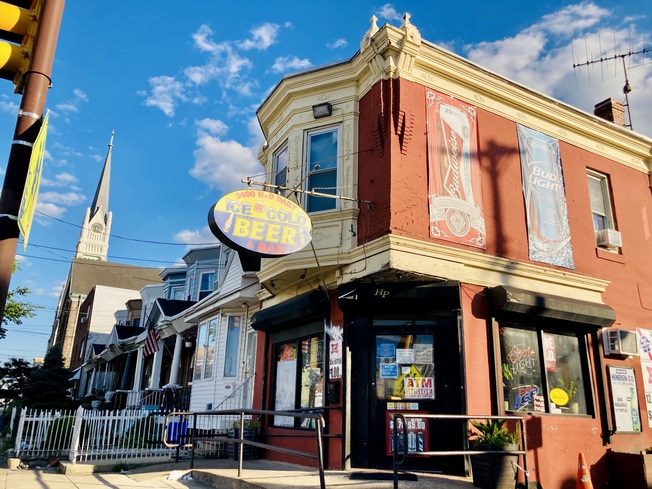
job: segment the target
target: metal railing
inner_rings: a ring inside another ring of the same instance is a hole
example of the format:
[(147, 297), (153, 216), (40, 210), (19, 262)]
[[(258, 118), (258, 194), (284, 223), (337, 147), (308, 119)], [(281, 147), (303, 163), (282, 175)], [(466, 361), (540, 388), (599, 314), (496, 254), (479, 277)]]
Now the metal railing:
[(113, 411), (86, 410), (80, 407), (75, 411), (47, 411), (22, 409), (19, 415), (15, 443), (15, 456), (24, 459), (45, 459), (51, 457), (65, 457), (74, 462), (85, 461), (120, 461), (164, 457), (169, 458), (175, 453), (161, 441), (164, 430), (165, 413), (151, 413), (143, 410)]
[[(410, 455), (407, 424), (406, 419), (415, 418), (425, 419), (458, 420), (466, 422), (473, 420), (507, 420), (519, 423), (520, 433), (520, 450), (494, 450), (490, 451), (478, 450), (418, 451), (419, 458), (434, 456), (478, 455), (482, 456), (491, 455), (523, 455), (523, 467), (516, 466), (524, 472), (525, 487), (529, 487), (529, 473), (527, 461), (527, 451), (525, 419), (521, 417), (485, 415), (445, 415), (394, 413), (393, 418), (392, 435), (393, 475), (393, 489), (398, 489), (398, 474), (399, 466), (405, 462)], [(404, 427), (399, 430), (399, 426)]]
[[(224, 410), (228, 409), (230, 410), (251, 407), (251, 399), (244, 399), (244, 395), (247, 391), (247, 389), (252, 389), (253, 385), (254, 374), (251, 374), (237, 387), (215, 407), (211, 410)], [(184, 409), (180, 407), (179, 411), (183, 411)]]
[[(249, 446), (317, 460), (321, 489), (325, 489), (323, 442), (323, 433), (325, 422), (322, 413), (313, 411), (276, 411), (245, 409), (236, 409), (201, 412), (172, 412), (167, 415), (165, 423), (166, 428), (163, 438), (166, 446), (177, 449), (184, 448), (190, 448), (190, 469), (194, 468), (195, 451), (199, 442), (220, 443), (233, 443), (239, 447)], [(314, 430), (316, 453), (296, 450), (245, 438), (245, 429), (239, 429), (238, 438), (229, 438), (223, 428), (215, 429), (209, 427), (214, 426), (224, 426), (229, 422), (232, 426), (235, 421), (240, 428), (246, 426), (246, 422), (265, 415), (289, 417), (307, 419)], [(237, 453), (238, 463), (238, 477), (241, 477), (244, 449), (238, 449)], [(227, 422), (214, 422), (222, 417)]]

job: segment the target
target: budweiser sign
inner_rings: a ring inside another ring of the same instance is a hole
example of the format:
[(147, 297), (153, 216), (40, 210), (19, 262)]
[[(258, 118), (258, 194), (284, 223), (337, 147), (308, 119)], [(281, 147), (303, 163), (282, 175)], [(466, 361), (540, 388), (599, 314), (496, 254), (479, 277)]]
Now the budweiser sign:
[(479, 163), (477, 152), (477, 128), (475, 108), (433, 91), (426, 90), (428, 125), (428, 148), (430, 236), (481, 248), (485, 248), (485, 226), (483, 213)]

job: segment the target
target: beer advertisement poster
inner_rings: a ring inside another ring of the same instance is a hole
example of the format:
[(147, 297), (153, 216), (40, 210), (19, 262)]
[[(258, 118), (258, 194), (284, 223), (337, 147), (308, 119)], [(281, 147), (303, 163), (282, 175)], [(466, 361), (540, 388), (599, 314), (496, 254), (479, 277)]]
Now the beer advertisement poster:
[(423, 452), (430, 451), (429, 428), (429, 419), (420, 417), (411, 417), (415, 414), (421, 414), (421, 411), (414, 411), (404, 414), (410, 416), (403, 418), (396, 418), (396, 428), (394, 414), (397, 412), (388, 410), (386, 414), (386, 455), (391, 456), (394, 452), (394, 430), (396, 429), (397, 435), (396, 442), (398, 443), (399, 453), (405, 453), (405, 432), (407, 432), (407, 452), (412, 455), (417, 455)]
[(478, 154), (476, 108), (451, 97), (426, 88), (427, 129), (428, 195), (430, 227), (430, 236), (441, 239), (484, 249), (486, 245), (486, 237), (481, 188), (480, 168)]
[(529, 259), (574, 270), (574, 262), (570, 236), (564, 184), (558, 140), (521, 125), (517, 125), (522, 175), (522, 181), (526, 212), (529, 248)]

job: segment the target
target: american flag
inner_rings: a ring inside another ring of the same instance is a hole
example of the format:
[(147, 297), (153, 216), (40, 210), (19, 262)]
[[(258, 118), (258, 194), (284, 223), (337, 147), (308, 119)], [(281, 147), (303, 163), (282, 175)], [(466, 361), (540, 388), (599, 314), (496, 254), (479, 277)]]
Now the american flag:
[(159, 347), (158, 345), (160, 338), (159, 334), (155, 327), (151, 326), (153, 327), (148, 328), (148, 332), (145, 340), (144, 347), (144, 356), (148, 356), (158, 351)]

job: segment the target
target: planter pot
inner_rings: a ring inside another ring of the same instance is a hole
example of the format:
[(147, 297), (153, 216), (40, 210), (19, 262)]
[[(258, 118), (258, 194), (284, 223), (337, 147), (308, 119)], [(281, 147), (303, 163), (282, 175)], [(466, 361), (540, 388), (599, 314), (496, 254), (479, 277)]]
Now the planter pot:
[[(240, 447), (243, 447), (243, 460), (249, 460), (253, 459), (255, 454), (254, 451), (255, 447), (248, 445), (236, 443), (228, 443), (228, 458), (234, 460), (238, 460)], [(255, 441), (256, 430), (250, 429), (244, 429), (243, 439), (251, 441)], [(227, 433), (227, 438), (236, 439), (240, 438), (240, 429), (229, 429)]]
[(571, 413), (574, 414), (578, 414), (579, 412), (579, 403), (577, 402), (572, 402), (570, 406)]
[(115, 394), (115, 391), (107, 391), (105, 394), (105, 401), (109, 404), (112, 400)]
[(103, 401), (101, 400), (92, 400), (91, 403), (92, 409), (97, 410), (100, 408), (103, 403)]
[[(516, 475), (515, 466), (518, 462), (518, 455), (504, 455), (497, 453), (488, 452), (488, 455), (475, 455), (471, 456), (472, 473), (474, 486), (483, 489), (514, 489), (516, 484), (515, 477)], [(518, 445), (507, 445), (504, 450), (518, 450)]]

